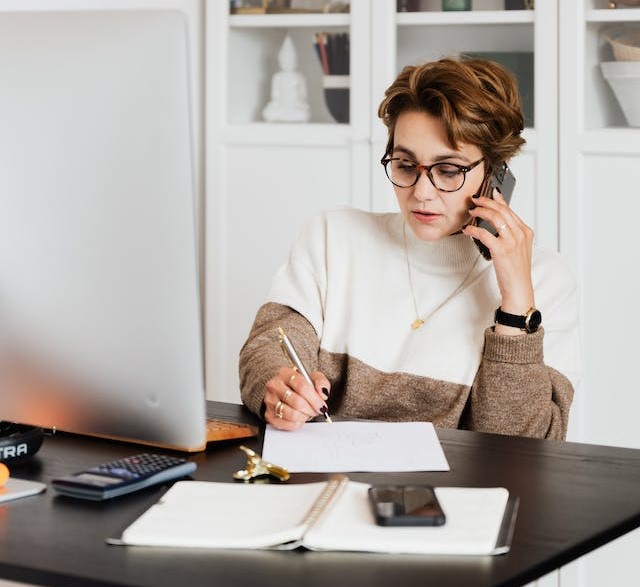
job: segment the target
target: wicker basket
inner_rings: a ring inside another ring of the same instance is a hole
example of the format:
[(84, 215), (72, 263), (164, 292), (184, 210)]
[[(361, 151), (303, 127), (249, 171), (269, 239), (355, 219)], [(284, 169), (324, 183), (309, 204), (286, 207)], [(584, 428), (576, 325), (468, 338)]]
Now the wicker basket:
[(612, 48), (615, 60), (620, 61), (640, 61), (640, 30), (635, 30), (616, 35), (605, 35), (604, 37), (611, 46)]

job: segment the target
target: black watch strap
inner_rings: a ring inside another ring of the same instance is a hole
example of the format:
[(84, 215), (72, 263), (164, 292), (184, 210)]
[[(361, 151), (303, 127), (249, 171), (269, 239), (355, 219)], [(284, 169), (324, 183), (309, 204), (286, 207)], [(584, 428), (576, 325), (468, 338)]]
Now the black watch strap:
[(495, 316), (495, 323), (507, 326), (518, 328), (527, 332), (532, 333), (537, 331), (541, 324), (542, 318), (540, 311), (532, 307), (528, 311), (525, 315), (517, 315), (504, 312), (500, 307), (496, 309)]

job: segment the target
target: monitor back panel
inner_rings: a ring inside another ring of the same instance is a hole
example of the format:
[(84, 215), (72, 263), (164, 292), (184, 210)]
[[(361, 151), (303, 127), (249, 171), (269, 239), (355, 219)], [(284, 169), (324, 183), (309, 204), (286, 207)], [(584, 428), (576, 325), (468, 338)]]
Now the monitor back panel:
[(186, 24), (181, 13), (169, 11), (71, 11), (55, 13), (5, 13), (0, 15), (0, 381), (0, 418), (77, 432), (192, 449), (204, 444), (204, 396), (200, 310), (196, 249), (194, 185)]

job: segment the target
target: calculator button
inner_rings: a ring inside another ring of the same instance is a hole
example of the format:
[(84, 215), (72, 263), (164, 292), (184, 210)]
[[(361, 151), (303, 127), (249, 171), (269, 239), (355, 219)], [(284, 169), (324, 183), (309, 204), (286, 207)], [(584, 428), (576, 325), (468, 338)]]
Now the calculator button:
[(123, 468), (115, 467), (108, 470), (109, 474), (114, 475), (120, 477), (124, 479), (131, 479), (136, 478), (140, 476), (139, 474), (133, 471)]

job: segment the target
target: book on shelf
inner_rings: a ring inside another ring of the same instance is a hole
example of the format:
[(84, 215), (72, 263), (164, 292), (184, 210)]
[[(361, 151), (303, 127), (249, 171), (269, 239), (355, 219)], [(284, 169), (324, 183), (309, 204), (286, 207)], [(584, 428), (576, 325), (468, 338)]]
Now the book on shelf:
[(220, 549), (290, 549), (301, 547), (311, 550), (358, 551), (402, 554), (471, 555), (503, 554), (509, 550), (517, 508), (517, 499), (511, 498), (505, 487), (481, 488), (439, 487), (435, 491), (447, 518), (446, 525), (430, 527), (385, 527), (376, 525), (368, 500), (368, 484), (351, 481), (343, 474), (323, 482), (300, 484), (243, 484), (189, 481), (179, 481), (157, 502), (126, 528), (120, 537), (107, 539), (108, 544), (136, 546), (173, 547)]

